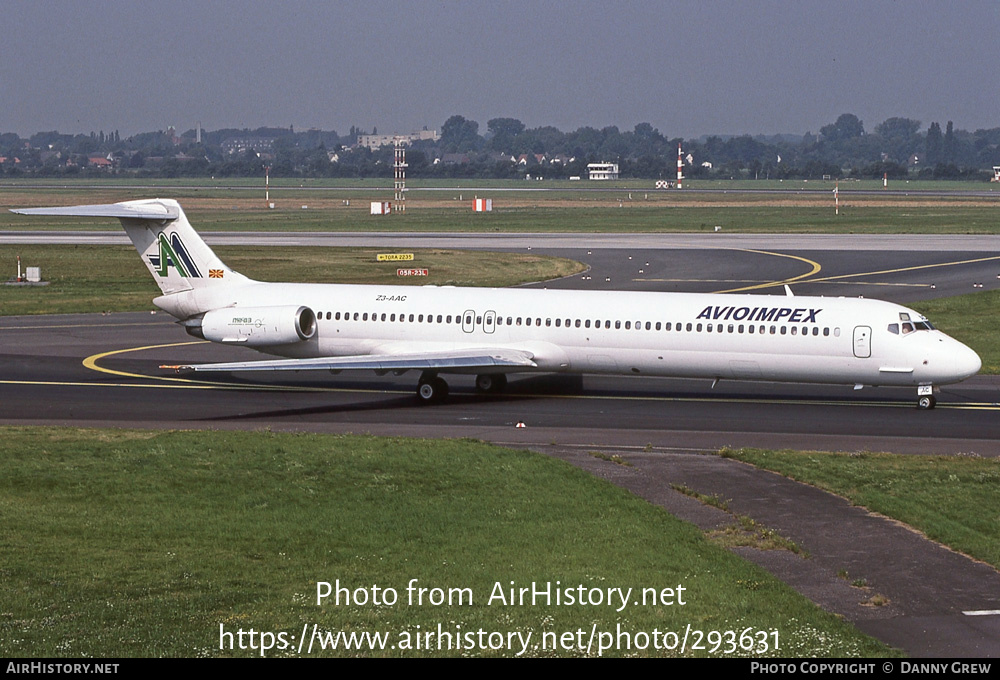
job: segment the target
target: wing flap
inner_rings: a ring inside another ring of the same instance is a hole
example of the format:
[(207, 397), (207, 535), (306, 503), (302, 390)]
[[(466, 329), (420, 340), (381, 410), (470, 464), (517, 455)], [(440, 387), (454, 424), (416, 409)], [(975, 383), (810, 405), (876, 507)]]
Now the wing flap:
[(473, 350), (431, 352), (408, 354), (388, 354), (238, 362), (169, 366), (161, 366), (161, 368), (183, 371), (223, 372), (240, 371), (371, 370), (382, 372), (412, 370), (438, 370), (442, 371), (499, 367), (528, 369), (537, 367), (532, 354), (521, 350), (478, 348)]

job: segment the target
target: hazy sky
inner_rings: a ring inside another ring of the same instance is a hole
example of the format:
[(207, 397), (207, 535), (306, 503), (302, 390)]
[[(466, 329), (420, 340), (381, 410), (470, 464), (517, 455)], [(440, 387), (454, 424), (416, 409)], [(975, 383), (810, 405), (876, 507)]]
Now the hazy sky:
[(630, 128), (647, 121), (667, 136), (816, 131), (845, 111), (858, 115), (868, 130), (892, 115), (954, 124), (961, 130), (1000, 126), (1000, 1), (962, 0), (952, 3), (925, 0), (735, 1), (450, 1), (407, 0), (167, 1), (3, 0), (3, 57), (0, 61), (0, 132), (30, 133), (55, 129), (65, 133), (119, 130), (122, 135), (174, 126), (178, 129), (274, 126), (317, 127), (345, 134), (352, 125), (388, 133), (438, 128), (453, 113), (478, 121), (483, 133), (490, 117), (517, 117), (530, 127), (550, 124), (566, 132), (582, 126)]

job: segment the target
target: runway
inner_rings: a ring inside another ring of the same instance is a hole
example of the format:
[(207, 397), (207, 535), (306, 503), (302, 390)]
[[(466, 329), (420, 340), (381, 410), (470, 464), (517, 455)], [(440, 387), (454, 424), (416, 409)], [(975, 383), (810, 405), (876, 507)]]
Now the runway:
[[(161, 365), (259, 357), (251, 351), (196, 342), (163, 313), (0, 318), (4, 350), (0, 357), (2, 422), (89, 425), (292, 429), (425, 436), (472, 437), (509, 444), (712, 450), (725, 446), (758, 446), (842, 450), (882, 450), (906, 453), (969, 453), (1000, 455), (1000, 429), (996, 426), (1000, 380), (983, 375), (944, 389), (934, 412), (918, 412), (910, 389), (775, 384), (721, 381), (713, 390), (711, 381), (595, 376), (522, 375), (513, 377), (507, 392), (497, 397), (475, 394), (471, 377), (449, 376), (452, 395), (446, 404), (428, 408), (416, 405), (413, 396), (417, 374), (378, 377), (366, 372), (336, 376), (296, 374), (268, 378), (227, 376), (211, 380), (179, 377), (157, 368)], [(591, 269), (583, 275), (535, 285), (599, 289), (724, 291), (782, 294), (773, 284), (787, 282), (796, 293), (814, 295), (865, 295), (905, 303), (999, 286), (1000, 253), (975, 251), (858, 251), (800, 250), (789, 252), (743, 248), (539, 248), (535, 250), (586, 261)]]
[[(988, 255), (1000, 253), (1000, 235), (931, 234), (915, 235), (883, 234), (748, 234), (724, 232), (696, 233), (547, 233), (362, 231), (352, 232), (291, 231), (270, 232), (198, 231), (207, 243), (212, 246), (392, 247), (465, 249), (518, 251), (532, 248), (545, 253), (554, 249), (573, 250), (589, 261), (589, 250), (621, 250), (638, 257), (643, 253), (674, 250), (729, 250), (750, 249), (785, 252), (806, 251), (846, 251), (969, 252)], [(0, 230), (0, 244), (131, 245), (121, 229), (102, 230)]]

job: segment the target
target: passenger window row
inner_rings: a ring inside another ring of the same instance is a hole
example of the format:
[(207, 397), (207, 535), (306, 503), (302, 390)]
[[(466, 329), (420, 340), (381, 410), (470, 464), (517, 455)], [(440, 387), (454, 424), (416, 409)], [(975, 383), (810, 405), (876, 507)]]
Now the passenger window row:
[[(684, 323), (596, 319), (576, 319), (498, 316), (494, 317), (496, 326), (537, 326), (593, 329), (640, 330), (649, 330), (673, 332), (690, 332), (819, 336), (841, 337), (839, 327), (832, 328), (815, 326), (734, 324), (689, 322)], [(438, 315), (354, 312), (327, 312), (317, 312), (317, 319), (341, 321), (370, 321), (414, 323), (462, 324), (463, 315)], [(477, 315), (474, 321), (477, 326), (483, 324), (483, 316)], [(898, 324), (890, 324), (890, 332), (898, 333)], [(466, 325), (473, 325), (473, 319), (470, 314), (465, 320)], [(913, 324), (903, 324), (912, 327), (903, 333), (911, 332)]]

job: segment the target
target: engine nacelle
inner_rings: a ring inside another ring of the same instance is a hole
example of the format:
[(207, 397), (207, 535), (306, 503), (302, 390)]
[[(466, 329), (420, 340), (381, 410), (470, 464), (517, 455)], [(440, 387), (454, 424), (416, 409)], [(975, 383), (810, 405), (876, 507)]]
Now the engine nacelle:
[(215, 342), (241, 344), (253, 347), (276, 346), (309, 340), (316, 335), (317, 325), (315, 313), (310, 308), (303, 306), (275, 306), (271, 307), (245, 307), (220, 309), (205, 313), (200, 321), (190, 320), (183, 323), (191, 335)]

